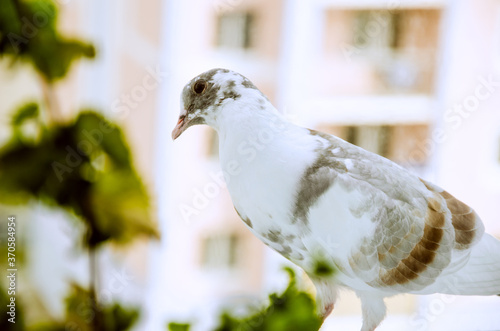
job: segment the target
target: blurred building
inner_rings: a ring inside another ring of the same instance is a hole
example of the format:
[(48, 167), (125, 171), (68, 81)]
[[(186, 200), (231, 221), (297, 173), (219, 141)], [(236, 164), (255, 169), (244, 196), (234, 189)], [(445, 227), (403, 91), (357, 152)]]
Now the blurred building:
[[(172, 93), (164, 98), (175, 98), (185, 82), (204, 70), (214, 67), (228, 67), (246, 75), (285, 113), (296, 123), (329, 132), (389, 158), (446, 188), (456, 196), (473, 206), (483, 218), (489, 231), (500, 235), (498, 212), (494, 202), (500, 199), (499, 163), (500, 103), (497, 86), (484, 86), (484, 80), (498, 82), (500, 3), (493, 1), (406, 1), (390, 3), (386, 1), (193, 1), (167, 6), (166, 43), (175, 83)], [(222, 300), (232, 295), (257, 293), (256, 290), (273, 288), (272, 276), (278, 273), (276, 266), (286, 262), (259, 244), (245, 229), (240, 227), (226, 191), (212, 188), (218, 186), (217, 141), (213, 129), (192, 128), (177, 141), (169, 154), (176, 159), (170, 171), (175, 176), (185, 173), (175, 197), (170, 219), (179, 219), (182, 224), (171, 225), (173, 242), (183, 242), (196, 275), (186, 286), (191, 287), (200, 280), (204, 286), (194, 292), (202, 306), (218, 297)], [(440, 296), (420, 298), (404, 296), (389, 299), (388, 311), (393, 318), (383, 324), (389, 329), (441, 329), (461, 306), (461, 299), (454, 300), (445, 312), (434, 313), (433, 308)], [(345, 294), (325, 328), (339, 326), (356, 329), (359, 319), (359, 308), (352, 296)], [(213, 270), (207, 270), (206, 260), (195, 258), (213, 250), (214, 259), (219, 259), (218, 277), (212, 278)], [(477, 314), (483, 314), (499, 308), (478, 299)], [(187, 227), (187, 237), (178, 237), (179, 227)], [(236, 253), (233, 257), (221, 252), (232, 246)], [(244, 278), (234, 276), (243, 272), (253, 286), (246, 286)], [(165, 100), (171, 110), (179, 103)], [(463, 104), (464, 112), (457, 111), (454, 104)], [(478, 88), (484, 95), (483, 100), (475, 94)], [(175, 116), (167, 120), (174, 126)]]
[[(220, 307), (262, 303), (268, 292), (284, 287), (287, 276), (279, 270), (287, 261), (260, 243), (238, 218), (224, 185), (217, 158), (218, 148), (216, 132), (205, 126), (192, 127), (173, 144), (169, 135), (178, 118), (180, 92), (184, 84), (199, 73), (214, 67), (230, 68), (247, 76), (295, 123), (331, 133), (395, 161), (441, 186), (477, 210), (489, 232), (500, 237), (498, 202), (500, 198), (500, 2), (493, 0), (430, 1), (256, 0), (116, 1), (98, 3), (75, 0), (61, 6), (63, 23), (67, 31), (95, 40), (100, 54), (97, 63), (85, 63), (60, 91), (69, 113), (72, 106), (87, 104), (96, 106), (125, 125), (138, 167), (155, 198), (163, 240), (156, 244), (139, 244), (127, 254), (110, 250), (102, 259), (109, 274), (124, 264), (132, 279), (118, 295), (145, 307), (142, 323), (137, 329), (160, 330), (170, 320), (199, 321), (200, 330), (209, 325)], [(388, 299), (388, 317), (380, 330), (456, 330), (500, 328), (500, 320), (496, 314), (500, 303), (484, 298), (415, 297), (407, 295)], [(360, 303), (347, 291), (341, 297), (332, 316), (323, 329), (357, 330), (361, 324)], [(28, 74), (17, 75), (15, 80), (2, 71), (0, 81), (1, 113), (5, 114), (15, 103), (15, 97), (29, 82)], [(40, 241), (36, 255), (42, 259), (50, 259), (45, 242)], [(48, 224), (51, 217), (45, 216), (44, 224)]]

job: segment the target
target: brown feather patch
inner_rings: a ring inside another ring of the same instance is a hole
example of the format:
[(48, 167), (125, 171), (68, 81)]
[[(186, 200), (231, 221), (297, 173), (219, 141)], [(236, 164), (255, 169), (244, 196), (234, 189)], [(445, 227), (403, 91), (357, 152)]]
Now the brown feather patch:
[(474, 240), (482, 235), (483, 227), (481, 222), (472, 208), (456, 198), (445, 190), (438, 191), (436, 187), (421, 179), (427, 189), (440, 195), (445, 199), (446, 204), (452, 215), (452, 223), (455, 233), (455, 240), (456, 244), (454, 248), (462, 250), (468, 248), (476, 241)]
[(454, 228), (455, 232), (455, 240), (457, 244), (456, 247), (458, 249), (468, 249), (473, 242), (477, 234), (476, 228), (478, 227), (477, 222), (477, 216), (475, 212), (468, 206), (462, 202), (452, 196), (446, 199), (447, 206), (452, 214), (452, 224)]
[(445, 214), (440, 211), (440, 206), (437, 200), (433, 199), (429, 199), (423, 236), (406, 258), (400, 261), (397, 266), (381, 274), (381, 282), (389, 286), (397, 284), (405, 284), (418, 277), (435, 259), (439, 245), (444, 235), (445, 218)]

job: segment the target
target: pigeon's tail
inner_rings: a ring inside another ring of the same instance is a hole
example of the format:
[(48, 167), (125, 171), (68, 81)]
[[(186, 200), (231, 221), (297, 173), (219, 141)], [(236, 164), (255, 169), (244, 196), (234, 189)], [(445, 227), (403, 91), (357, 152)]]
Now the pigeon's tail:
[(490, 235), (485, 233), (480, 241), (472, 248), (469, 260), (464, 267), (456, 272), (446, 276), (439, 280), (439, 284), (433, 284), (438, 286), (434, 287), (439, 293), (462, 295), (499, 295), (500, 291), (500, 241)]

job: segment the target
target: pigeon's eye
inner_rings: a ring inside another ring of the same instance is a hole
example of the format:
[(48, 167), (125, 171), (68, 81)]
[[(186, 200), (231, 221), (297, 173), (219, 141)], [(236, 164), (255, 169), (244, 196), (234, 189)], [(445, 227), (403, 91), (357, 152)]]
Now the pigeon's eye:
[(207, 82), (204, 80), (198, 80), (193, 86), (192, 88), (195, 93), (197, 94), (201, 94), (206, 90), (207, 86)]

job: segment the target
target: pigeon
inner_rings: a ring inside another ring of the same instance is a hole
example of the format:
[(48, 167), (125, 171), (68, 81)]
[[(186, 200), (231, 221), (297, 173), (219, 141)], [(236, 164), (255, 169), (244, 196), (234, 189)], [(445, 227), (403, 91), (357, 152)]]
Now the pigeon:
[[(500, 291), (500, 241), (485, 232), (484, 225), (475, 211), (443, 189), (421, 178), (390, 160), (351, 144), (333, 135), (301, 127), (288, 121), (250, 80), (237, 72), (220, 68), (207, 71), (192, 79), (182, 90), (180, 116), (172, 134), (173, 141), (192, 125), (207, 124), (218, 132), (219, 140), (219, 157), (225, 180), (236, 212), (252, 233), (264, 243), (304, 270), (316, 287), (318, 312), (324, 319), (331, 313), (341, 288), (352, 289), (360, 299), (362, 307), (362, 331), (375, 330), (386, 316), (384, 298), (403, 293), (420, 294), (442, 293), (456, 295), (498, 295)], [(331, 267), (334, 272), (318, 272), (318, 262)]]

